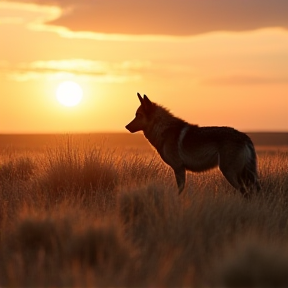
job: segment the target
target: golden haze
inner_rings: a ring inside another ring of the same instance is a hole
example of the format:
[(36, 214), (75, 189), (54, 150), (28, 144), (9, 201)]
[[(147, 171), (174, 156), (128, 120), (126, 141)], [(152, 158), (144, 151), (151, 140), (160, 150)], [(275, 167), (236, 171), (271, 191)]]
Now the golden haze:
[[(111, 22), (111, 27), (97, 32), (92, 24), (89, 32), (89, 18), (85, 23), (85, 27), (80, 25), (82, 14), (77, 15), (60, 4), (52, 4), (41, 5), (32, 1), (2, 1), (0, 5), (0, 85), (1, 104), (0, 111), (1, 133), (91, 132), (100, 131), (124, 131), (124, 126), (132, 119), (139, 104), (135, 92), (145, 93), (153, 100), (171, 109), (174, 114), (190, 122), (202, 125), (219, 125), (232, 126), (244, 131), (288, 131), (287, 111), (288, 87), (288, 33), (286, 29), (277, 24), (277, 17), (266, 22), (276, 23), (273, 27), (265, 26), (265, 15), (259, 20), (250, 21), (251, 28), (242, 28), (241, 22), (220, 29), (216, 16), (211, 18), (212, 24), (204, 26), (203, 31), (186, 31), (186, 35), (181, 35), (182, 28), (175, 26), (175, 30), (161, 32), (149, 30), (137, 34), (127, 29), (127, 33), (117, 31), (115, 23)], [(80, 84), (83, 89), (83, 100), (79, 105), (68, 109), (59, 104), (55, 95), (58, 84), (69, 79)], [(61, 16), (69, 10), (74, 19), (73, 26)], [(85, 5), (75, 1), (81, 9), (89, 9)], [(164, 10), (163, 21), (170, 15), (168, 11)], [(200, 12), (205, 13), (191, 0), (191, 2)], [(208, 31), (210, 26), (219, 29), (214, 31)], [(181, 4), (176, 10), (183, 11)], [(235, 22), (241, 19), (235, 16)], [(152, 14), (150, 21), (155, 21)], [(79, 29), (74, 27), (79, 22)], [(91, 12), (95, 7), (91, 4)]]

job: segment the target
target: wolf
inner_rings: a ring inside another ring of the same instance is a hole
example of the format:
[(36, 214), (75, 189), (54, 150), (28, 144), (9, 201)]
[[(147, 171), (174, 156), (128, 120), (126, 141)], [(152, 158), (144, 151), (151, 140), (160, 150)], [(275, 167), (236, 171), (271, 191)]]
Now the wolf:
[(144, 135), (160, 155), (164, 162), (168, 164), (174, 170), (179, 194), (183, 191), (186, 180), (186, 170), (194, 172), (202, 172), (214, 168), (218, 166), (220, 170), (231, 185), (242, 193), (244, 197), (249, 197), (255, 188), (259, 191), (260, 187), (257, 170), (257, 162), (255, 148), (250, 138), (244, 133), (238, 131), (230, 127), (200, 127), (197, 125), (191, 124), (175, 116), (168, 110), (162, 106), (150, 101), (150, 100), (145, 94), (143, 98), (138, 92), (137, 95), (141, 103), (136, 112), (136, 116), (125, 128), (132, 133), (139, 131), (143, 131)]

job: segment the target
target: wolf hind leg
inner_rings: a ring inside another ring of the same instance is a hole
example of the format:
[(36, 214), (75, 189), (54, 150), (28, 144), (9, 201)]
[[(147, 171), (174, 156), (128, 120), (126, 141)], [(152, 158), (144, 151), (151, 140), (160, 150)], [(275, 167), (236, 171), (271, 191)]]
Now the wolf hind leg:
[(259, 192), (262, 188), (260, 183), (258, 179), (257, 178), (255, 185), (256, 187), (256, 191)]
[(245, 187), (248, 192), (250, 193), (254, 193), (256, 189), (257, 193), (258, 192), (261, 190), (261, 186), (258, 177), (257, 169), (255, 159), (253, 164), (252, 160), (250, 164), (249, 161), (244, 168), (239, 178), (239, 182), (241, 183), (243, 187)]
[[(258, 179), (256, 178), (252, 181), (254, 182), (247, 182), (247, 179), (243, 178), (242, 174), (239, 178), (239, 183), (241, 183), (241, 187), (240, 191), (242, 192), (251, 194), (255, 192), (255, 189), (258, 193), (261, 189), (261, 185)], [(257, 175), (256, 176), (257, 178)]]
[(180, 195), (183, 190), (185, 186), (186, 178), (186, 171), (184, 167), (179, 167), (181, 168), (173, 169), (175, 175), (178, 188), (178, 191)]
[(236, 172), (228, 168), (229, 169), (219, 166), (220, 170), (228, 182), (237, 190), (242, 191), (240, 192), (244, 194), (246, 193), (246, 189), (240, 184), (238, 180), (238, 176)]
[(249, 199), (251, 195), (250, 195), (249, 191), (243, 181), (239, 180), (239, 176), (235, 171), (231, 170), (222, 170), (220, 169), (223, 174), (227, 180), (236, 190), (240, 191), (244, 198)]

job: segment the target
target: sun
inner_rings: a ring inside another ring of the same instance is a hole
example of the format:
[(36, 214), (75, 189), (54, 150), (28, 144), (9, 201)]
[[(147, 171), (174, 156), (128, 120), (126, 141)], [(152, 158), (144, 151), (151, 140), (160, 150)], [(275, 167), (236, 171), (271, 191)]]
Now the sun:
[(78, 105), (81, 101), (83, 96), (83, 91), (81, 87), (78, 83), (71, 81), (66, 81), (61, 83), (60, 83), (57, 89), (56, 94), (57, 99), (61, 104), (65, 106), (70, 107)]

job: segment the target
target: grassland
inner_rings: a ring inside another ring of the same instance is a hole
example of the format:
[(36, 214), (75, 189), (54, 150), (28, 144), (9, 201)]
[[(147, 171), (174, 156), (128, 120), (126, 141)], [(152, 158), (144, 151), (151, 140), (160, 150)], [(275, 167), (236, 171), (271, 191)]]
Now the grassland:
[(179, 198), (173, 173), (152, 150), (122, 149), (106, 148), (105, 142), (99, 145), (76, 142), (70, 136), (64, 141), (42, 151), (20, 151), (9, 148), (0, 151), (0, 287), (7, 287), (108, 287), (183, 287), (282, 287), (288, 284), (288, 151), (259, 152), (259, 168), (262, 191), (247, 201), (229, 185), (218, 170), (197, 174), (189, 173), (186, 188)]

